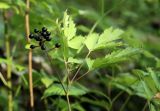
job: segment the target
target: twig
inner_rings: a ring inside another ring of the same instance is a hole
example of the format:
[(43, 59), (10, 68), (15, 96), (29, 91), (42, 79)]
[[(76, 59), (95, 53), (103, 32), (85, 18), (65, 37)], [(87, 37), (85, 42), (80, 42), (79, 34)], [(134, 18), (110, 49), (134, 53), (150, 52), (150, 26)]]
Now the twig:
[(78, 81), (79, 80), (90, 72), (90, 70), (88, 70), (88, 71), (76, 79), (75, 81)]
[[(72, 83), (78, 74), (82, 67), (84, 63), (82, 63), (79, 67), (75, 74), (74, 73), (74, 77), (72, 78), (70, 83), (72, 84)], [(85, 58), (86, 58), (90, 55), (91, 51), (89, 51)]]
[[(28, 55), (28, 63), (29, 77), (29, 83), (30, 97), (30, 106), (32, 110), (34, 107), (34, 100), (33, 89), (32, 74), (32, 51), (30, 48)], [(25, 22), (26, 36), (26, 38), (28, 43), (30, 43), (29, 35), (30, 33), (29, 18), (30, 3), (30, 1), (28, 0), (26, 0), (26, 7)]]
[(142, 110), (143, 111), (145, 111), (147, 107), (148, 103), (149, 102), (146, 102)]
[(124, 91), (119, 92), (112, 100), (111, 103), (110, 111), (112, 111), (113, 105), (116, 100), (122, 95)]
[(131, 97), (130, 95), (129, 95), (122, 106), (121, 105), (120, 111), (124, 111), (125, 106), (126, 106), (129, 101)]

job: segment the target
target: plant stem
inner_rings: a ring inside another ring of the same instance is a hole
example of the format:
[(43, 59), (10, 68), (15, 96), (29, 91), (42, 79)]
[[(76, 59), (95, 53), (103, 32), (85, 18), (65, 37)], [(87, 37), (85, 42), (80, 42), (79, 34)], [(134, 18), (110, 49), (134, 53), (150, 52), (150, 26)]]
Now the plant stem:
[(129, 95), (122, 106), (121, 105), (120, 111), (124, 111), (125, 106), (126, 106), (129, 101), (131, 96)]
[(104, 11), (104, 0), (101, 0), (101, 14), (103, 17)]
[(69, 88), (71, 84), (70, 83), (70, 77), (69, 79), (70, 72), (68, 66), (68, 64), (65, 58), (64, 57), (66, 72), (67, 70), (67, 88), (66, 97), (68, 106), (68, 110), (71, 111), (71, 107), (69, 97)]
[[(65, 86), (64, 86), (59, 73), (55, 70), (56, 71), (56, 75), (65, 93), (66, 94), (67, 94), (67, 90), (65, 88)], [(52, 60), (51, 59), (47, 51), (45, 51), (45, 55), (46, 55), (51, 65), (53, 66)]]
[(89, 33), (90, 34), (94, 31), (97, 26), (104, 18), (104, 17), (110, 13), (118, 7), (119, 4), (120, 6), (122, 2), (123, 3), (124, 0), (120, 0), (120, 2), (118, 3), (109, 10), (105, 12), (103, 12), (103, 14), (94, 24), (91, 29)]
[[(63, 84), (63, 83), (60, 77), (59, 73), (56, 72), (56, 75), (65, 93), (67, 101), (69, 111), (72, 111), (71, 108), (69, 97), (69, 84), (70, 86), (69, 82), (69, 78), (67, 77), (68, 78), (67, 81), (68, 82), (67, 85), (67, 90), (65, 87)], [(48, 59), (51, 64), (52, 65), (53, 65), (52, 61), (50, 57), (51, 56), (49, 56), (47, 51), (45, 51), (45, 53)], [(67, 71), (68, 75), (69, 74), (68, 65), (67, 67), (67, 63), (65, 60), (65, 64)], [(56, 70), (55, 69), (55, 71), (56, 71)]]
[[(74, 73), (74, 77), (72, 78), (70, 83), (72, 84), (72, 83), (78, 74), (82, 67), (84, 63), (84, 61), (79, 67), (75, 74)], [(90, 56), (91, 51), (89, 51), (85, 58), (88, 58), (89, 54)], [(88, 71), (83, 75), (82, 76), (86, 75), (89, 71)], [(80, 78), (81, 78), (81, 77), (80, 76)]]
[(88, 71), (76, 79), (75, 81), (78, 81), (79, 80), (90, 72), (90, 70), (88, 70)]
[(110, 111), (112, 111), (113, 105), (116, 100), (122, 95), (124, 91), (122, 91), (118, 93), (112, 100), (111, 104)]
[(147, 107), (148, 103), (149, 102), (146, 102), (142, 110), (143, 111), (145, 111)]
[[(12, 89), (11, 72), (12, 68), (11, 63), (12, 65), (12, 59), (10, 55), (10, 42), (8, 34), (8, 26), (7, 13), (4, 11), (3, 15), (4, 19), (4, 28), (5, 42), (6, 51), (7, 61), (7, 84), (8, 88)], [(12, 98), (13, 100), (12, 94), (12, 90), (9, 90), (8, 93), (8, 111), (12, 111), (13, 109), (13, 101)]]
[(71, 108), (69, 97), (68, 93), (68, 91), (66, 95), (68, 106), (68, 110), (71, 111), (72, 111)]
[[(28, 55), (28, 63), (29, 77), (29, 83), (30, 97), (30, 106), (32, 110), (34, 107), (34, 100), (33, 89), (32, 74), (32, 51), (30, 48)], [(30, 43), (29, 35), (30, 33), (29, 18), (30, 3), (30, 1), (28, 0), (26, 0), (26, 7), (25, 22), (25, 26), (26, 32), (27, 42)]]

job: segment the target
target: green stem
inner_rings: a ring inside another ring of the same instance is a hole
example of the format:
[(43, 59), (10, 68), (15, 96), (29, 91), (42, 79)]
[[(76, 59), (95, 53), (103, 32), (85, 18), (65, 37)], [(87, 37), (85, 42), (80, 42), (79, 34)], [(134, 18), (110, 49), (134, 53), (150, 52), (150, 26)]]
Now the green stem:
[(145, 111), (147, 107), (148, 103), (149, 102), (146, 102), (142, 110), (143, 111)]
[(101, 14), (103, 17), (104, 11), (104, 0), (101, 0)]
[(71, 111), (71, 107), (69, 97), (69, 89), (71, 84), (70, 83), (69, 74), (70, 76), (70, 71), (69, 70), (67, 61), (65, 59), (64, 57), (65, 65), (67, 73), (67, 88), (66, 97), (68, 106), (68, 110)]
[[(84, 61), (79, 67), (78, 69), (74, 75), (74, 77), (72, 78), (70, 83), (72, 84), (72, 83), (78, 74), (84, 64)], [(91, 51), (89, 51), (85, 58), (85, 59), (88, 58), (89, 54), (90, 56)], [(83, 75), (82, 76), (82, 77), (88, 73), (90, 71), (88, 71)], [(77, 80), (81, 78), (81, 75), (80, 78), (77, 79)]]
[(120, 2), (115, 5), (109, 10), (103, 13), (103, 14), (95, 23), (91, 29), (89, 33), (90, 34), (94, 31), (97, 26), (104, 18), (104, 17), (110, 13), (118, 7), (119, 4), (120, 6), (121, 2), (122, 4), (124, 0), (120, 0)]
[(69, 97), (68, 91), (66, 95), (68, 106), (68, 111), (72, 111), (71, 108)]
[(125, 106), (126, 106), (129, 101), (131, 96), (129, 95), (122, 106), (121, 105), (120, 111), (124, 111)]
[[(6, 51), (7, 61), (7, 85), (11, 90), (12, 88), (11, 73), (12, 68), (11, 63), (12, 65), (12, 57), (10, 55), (10, 42), (8, 34), (8, 23), (7, 16), (5, 12), (5, 10), (3, 14), (4, 20), (4, 28), (5, 42)], [(8, 111), (12, 111), (13, 109), (12, 110), (13, 107), (12, 92), (10, 89), (8, 92)]]
[(116, 100), (123, 94), (123, 91), (119, 92), (112, 100), (110, 110), (111, 111), (112, 111), (113, 105)]

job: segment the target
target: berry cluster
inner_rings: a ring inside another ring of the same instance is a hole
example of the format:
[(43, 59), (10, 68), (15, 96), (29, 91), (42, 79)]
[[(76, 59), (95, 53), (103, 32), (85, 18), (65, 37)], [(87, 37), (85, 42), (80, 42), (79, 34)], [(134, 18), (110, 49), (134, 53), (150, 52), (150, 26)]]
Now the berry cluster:
[[(46, 50), (45, 44), (43, 44), (47, 41), (51, 41), (51, 36), (50, 38), (51, 32), (47, 31), (47, 28), (45, 27), (43, 27), (41, 31), (37, 29), (34, 29), (34, 35), (32, 32), (29, 36), (30, 39), (34, 39), (39, 42), (39, 45), (38, 46), (32, 45), (30, 45), (30, 48), (33, 49), (37, 47), (41, 47), (42, 50)], [(55, 48), (59, 48), (60, 46), (60, 44), (56, 43), (55, 46)]]

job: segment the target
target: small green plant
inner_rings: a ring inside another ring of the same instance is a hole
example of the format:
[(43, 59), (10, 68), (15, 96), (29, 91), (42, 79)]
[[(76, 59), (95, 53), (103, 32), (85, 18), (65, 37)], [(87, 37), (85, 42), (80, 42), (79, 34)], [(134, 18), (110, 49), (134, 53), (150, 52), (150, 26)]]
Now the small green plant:
[[(51, 83), (50, 81), (49, 83), (50, 79), (45, 82), (43, 82), (47, 87), (42, 98), (44, 99), (54, 95), (65, 96), (66, 96), (68, 105), (68, 110), (70, 111), (75, 108), (74, 103), (70, 102), (69, 96), (81, 96), (90, 92), (92, 91), (89, 88), (85, 88), (85, 86), (79, 86), (77, 81), (81, 79), (88, 74), (88, 75), (101, 68), (107, 67), (111, 65), (116, 64), (120, 62), (125, 61), (129, 59), (134, 55), (140, 52), (141, 52), (141, 50), (137, 48), (130, 47), (127, 43), (124, 42), (122, 37), (123, 31), (119, 29), (109, 28), (104, 30), (101, 34), (94, 32), (84, 36), (75, 34), (77, 30), (74, 23), (71, 17), (65, 11), (64, 16), (64, 17), (62, 21), (57, 20), (57, 34), (59, 37), (59, 42), (61, 43), (61, 47), (57, 42), (55, 45), (56, 48), (59, 48), (59, 50), (48, 52), (44, 52), (50, 55), (52, 58), (54, 55), (54, 59), (51, 60), (49, 59), (51, 63), (57, 60), (61, 60), (64, 64), (60, 72), (56, 72), (58, 76), (58, 79), (60, 83), (53, 83), (53, 79)], [(30, 44), (30, 48), (33, 49), (36, 47), (41, 47), (42, 50), (45, 50), (47, 48), (43, 48), (43, 44), (40, 43), (47, 41), (47, 33), (49, 33), (46, 28), (42, 27), (42, 31), (35, 29), (35, 34), (31, 34), (29, 38), (34, 39), (39, 42), (39, 46), (31, 45)], [(106, 53), (103, 55), (94, 57), (92, 54), (97, 51), (101, 50), (106, 50)], [(111, 104), (105, 109), (109, 111), (111, 107)], [(53, 45), (53, 41), (50, 40), (49, 39), (51, 47)], [(82, 69), (87, 71), (85, 72), (81, 72)], [(82, 55), (86, 54), (87, 55), (83, 57)]]
[[(0, 110), (5, 111), (21, 111), (25, 110), (46, 111), (127, 111), (159, 111), (160, 107), (160, 73), (159, 69), (160, 65), (160, 46), (159, 42), (160, 28), (159, 15), (160, 9), (158, 0), (93, 0), (92, 2), (88, 0), (41, 0), (41, 2), (34, 0), (1, 0), (0, 3), (0, 84)], [(26, 49), (30, 50), (25, 50), (24, 45), (27, 44)], [(68, 10), (63, 14), (62, 12), (66, 9)]]

